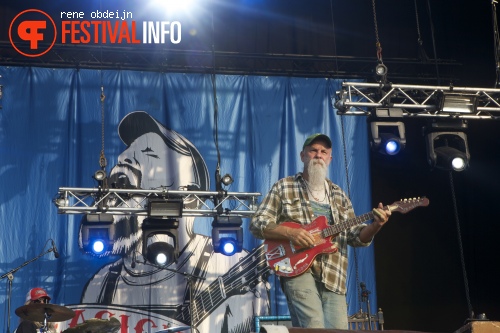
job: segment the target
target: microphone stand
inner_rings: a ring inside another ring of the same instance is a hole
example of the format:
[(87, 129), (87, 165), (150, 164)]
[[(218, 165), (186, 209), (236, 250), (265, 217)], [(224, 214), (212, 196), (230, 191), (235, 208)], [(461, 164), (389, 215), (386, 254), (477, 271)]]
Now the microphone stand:
[(8, 308), (7, 315), (8, 316), (7, 321), (7, 332), (5, 333), (10, 333), (10, 327), (11, 305), (12, 283), (12, 282), (14, 278), (13, 274), (25, 266), (37, 260), (46, 254), (55, 250), (52, 246), (50, 249), (29, 260), (24, 262), (24, 263), (8, 272), (0, 276), (0, 280), (2, 280), (7, 277), (9, 281), (8, 285), (7, 308)]
[(366, 289), (366, 287), (363, 283), (361, 287), (362, 291), (361, 294), (362, 298), (362, 302), (366, 302), (367, 306), (367, 312), (369, 324), (369, 329), (372, 330), (373, 330), (372, 316), (371, 317), (370, 304), (369, 297), (370, 291)]

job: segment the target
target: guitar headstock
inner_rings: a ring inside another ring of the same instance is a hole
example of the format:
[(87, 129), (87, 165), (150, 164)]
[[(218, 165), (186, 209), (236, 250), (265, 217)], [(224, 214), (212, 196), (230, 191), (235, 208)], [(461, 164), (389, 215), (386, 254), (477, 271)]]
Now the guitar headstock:
[(418, 207), (425, 207), (429, 205), (429, 199), (425, 197), (420, 198), (419, 196), (418, 198), (414, 198), (404, 199), (395, 202), (387, 206), (388, 208), (391, 212), (396, 211), (404, 214)]

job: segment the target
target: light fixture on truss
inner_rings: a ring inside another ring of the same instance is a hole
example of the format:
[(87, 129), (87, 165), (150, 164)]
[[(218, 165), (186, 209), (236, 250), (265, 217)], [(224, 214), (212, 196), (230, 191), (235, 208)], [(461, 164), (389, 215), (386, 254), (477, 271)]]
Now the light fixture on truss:
[(115, 226), (113, 223), (113, 217), (111, 214), (103, 213), (99, 213), (95, 214), (86, 214), (81, 224), (82, 247), (84, 252), (95, 255), (101, 255), (112, 250), (114, 242)]
[(428, 161), (431, 167), (443, 170), (452, 171), (464, 171), (469, 165), (470, 156), (468, 147), (467, 136), (465, 132), (467, 125), (465, 121), (447, 121), (445, 122), (434, 122), (423, 129), (426, 136), (426, 144)]
[(378, 121), (382, 119), (392, 117), (402, 117), (403, 111), (397, 108), (380, 108), (376, 110), (375, 115), (377, 120), (371, 121), (370, 125), (372, 138), (371, 144), (373, 149), (376, 151), (386, 155), (395, 155), (405, 148), (406, 144), (406, 136), (404, 123), (400, 121), (389, 121), (388, 119), (384, 121)]
[(148, 217), (142, 222), (142, 254), (145, 259), (151, 263), (162, 266), (176, 261), (179, 253), (178, 238), (178, 229), (179, 223), (178, 218), (182, 217), (183, 205), (183, 201), (177, 199), (159, 198), (149, 199), (148, 210)]
[(142, 224), (142, 255), (147, 261), (156, 265), (164, 266), (174, 262), (177, 260), (179, 252), (178, 239), (178, 229), (179, 223), (178, 219), (172, 218), (165, 219), (157, 218), (146, 218)]
[(473, 94), (444, 92), (441, 96), (439, 110), (444, 113), (457, 114), (475, 114), (477, 107), (477, 95)]
[(216, 216), (212, 223), (212, 241), (215, 253), (221, 253), (227, 256), (231, 256), (242, 251), (243, 245), (243, 237), (242, 220), (240, 217), (232, 216)]

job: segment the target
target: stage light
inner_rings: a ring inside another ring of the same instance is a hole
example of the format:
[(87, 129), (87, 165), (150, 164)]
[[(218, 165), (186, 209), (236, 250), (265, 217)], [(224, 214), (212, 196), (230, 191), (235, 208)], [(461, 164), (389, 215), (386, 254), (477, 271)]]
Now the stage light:
[(182, 217), (183, 205), (183, 201), (179, 199), (155, 198), (149, 200), (148, 207), (148, 216), (155, 218), (173, 218)]
[(176, 261), (179, 253), (178, 242), (178, 231), (179, 221), (176, 219), (164, 219), (146, 218), (142, 224), (142, 256), (148, 261), (156, 265), (167, 265)]
[(97, 240), (91, 241), (91, 242), (90, 248), (91, 246), (91, 251), (95, 254), (101, 254), (104, 252), (105, 246), (104, 241), (100, 239), (95, 239)]
[(374, 150), (386, 155), (395, 155), (405, 148), (406, 143), (405, 130), (404, 124), (401, 122), (384, 122), (372, 121), (371, 124), (371, 130), (372, 138), (371, 145)]
[(114, 243), (115, 228), (113, 222), (113, 216), (109, 214), (87, 214), (82, 222), (81, 227), (82, 247), (85, 252), (96, 255), (101, 255), (106, 252), (111, 251)]
[(145, 259), (150, 262), (157, 265), (167, 265), (177, 260), (179, 251), (178, 244), (178, 230), (179, 222), (177, 218), (182, 217), (183, 205), (183, 201), (179, 199), (157, 198), (149, 199), (148, 206), (148, 217), (142, 222), (142, 254)]
[(227, 256), (231, 256), (242, 251), (243, 245), (243, 238), (242, 221), (240, 217), (226, 216), (217, 216), (212, 223), (212, 241), (215, 253), (221, 253)]
[(427, 155), (430, 166), (434, 168), (450, 171), (462, 171), (468, 168), (470, 157), (467, 141), (467, 137), (464, 131), (467, 127), (465, 122), (460, 121), (458, 122), (447, 122), (433, 123), (423, 129), (426, 136)]
[(105, 171), (106, 170), (97, 170), (94, 174), (93, 178), (97, 181), (100, 182), (101, 182), (106, 179), (107, 175)]
[(147, 259), (148, 261), (161, 266), (175, 261), (176, 260), (174, 247), (170, 244), (166, 242), (155, 242), (147, 246)]
[(381, 77), (385, 77), (387, 74), (388, 70), (386, 66), (382, 63), (380, 63), (376, 66), (375, 71), (376, 75), (380, 76)]
[(477, 108), (477, 96), (469, 94), (447, 93), (446, 92), (442, 94), (440, 104), (440, 110), (444, 113), (467, 114), (471, 114), (475, 112)]
[(225, 174), (221, 179), (221, 183), (226, 186), (227, 186), (233, 183), (234, 181), (231, 175), (229, 174)]
[(381, 138), (381, 144), (387, 155), (396, 155), (401, 149), (401, 143), (399, 138), (391, 134), (380, 134)]
[(58, 207), (67, 207), (69, 204), (69, 200), (66, 198), (61, 194), (61, 195), (53, 199), (53, 203)]

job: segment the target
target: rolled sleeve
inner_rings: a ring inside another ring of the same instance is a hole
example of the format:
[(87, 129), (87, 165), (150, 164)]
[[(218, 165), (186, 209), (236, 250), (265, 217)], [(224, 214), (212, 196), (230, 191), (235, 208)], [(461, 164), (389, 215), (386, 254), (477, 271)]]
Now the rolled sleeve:
[(354, 227), (350, 230), (350, 234), (348, 242), (349, 245), (355, 247), (366, 247), (370, 245), (371, 245), (373, 239), (366, 243), (361, 241), (359, 237), (361, 230), (367, 226), (367, 224), (363, 223), (359, 225), (355, 227)]

